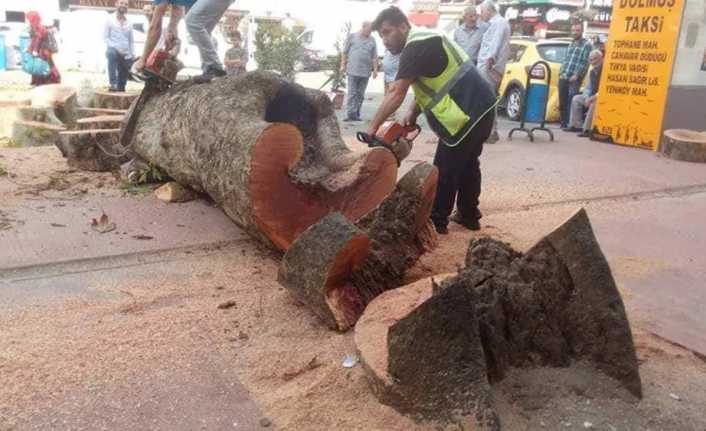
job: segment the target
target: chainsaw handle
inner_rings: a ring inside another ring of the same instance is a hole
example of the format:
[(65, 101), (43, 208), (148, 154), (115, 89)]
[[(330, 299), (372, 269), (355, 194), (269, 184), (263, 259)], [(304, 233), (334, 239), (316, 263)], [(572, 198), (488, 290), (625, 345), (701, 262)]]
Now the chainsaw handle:
[(370, 145), (370, 144), (374, 143), (376, 139), (372, 136), (364, 132), (356, 132), (356, 137), (359, 142), (365, 143)]
[(414, 124), (414, 125), (405, 126), (405, 139), (406, 139), (411, 142), (415, 140), (420, 134), (422, 129), (421, 128), (418, 124)]

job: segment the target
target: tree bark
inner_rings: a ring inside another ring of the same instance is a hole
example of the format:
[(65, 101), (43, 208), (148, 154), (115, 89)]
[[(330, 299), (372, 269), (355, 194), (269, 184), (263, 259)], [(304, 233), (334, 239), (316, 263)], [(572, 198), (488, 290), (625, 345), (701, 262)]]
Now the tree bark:
[[(435, 246), (435, 234), (429, 221), (438, 175), (437, 168), (426, 163), (420, 163), (402, 178), (393, 193), (389, 196), (373, 211), (355, 225), (337, 214), (326, 217), (302, 234), (284, 256), (279, 272), (278, 281), (311, 309), (330, 328), (345, 331), (355, 324), (367, 304), (377, 296), (387, 290), (399, 286), (407, 270), (416, 263), (420, 256)], [(362, 247), (361, 235), (370, 246)]]
[(120, 164), (127, 162), (130, 157), (125, 154), (119, 142), (120, 138), (120, 129), (110, 129), (106, 130), (90, 130), (66, 131), (59, 134), (60, 138), (57, 145), (69, 166), (78, 169), (92, 171), (113, 171), (119, 169)]
[(95, 107), (103, 109), (124, 110), (128, 110), (133, 102), (139, 97), (139, 93), (97, 91), (95, 91)]
[(276, 249), (287, 250), (292, 242), (306, 229), (327, 214), (338, 211), (351, 220), (357, 220), (374, 208), (394, 189), (397, 170), (395, 158), (387, 149), (379, 148), (353, 153), (343, 142), (331, 103), (323, 93), (295, 85), (274, 74), (254, 71), (245, 75), (220, 78), (207, 85), (196, 85), (189, 82), (175, 85), (170, 89), (149, 99), (138, 116), (131, 148), (144, 159), (157, 165), (178, 182), (208, 194), (221, 206), (229, 217), (251, 234)]

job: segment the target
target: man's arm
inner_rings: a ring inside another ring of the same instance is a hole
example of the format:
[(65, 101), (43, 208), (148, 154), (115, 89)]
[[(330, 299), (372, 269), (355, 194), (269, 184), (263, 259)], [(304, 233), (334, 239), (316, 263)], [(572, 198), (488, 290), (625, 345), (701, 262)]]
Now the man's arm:
[(342, 72), (346, 70), (348, 58), (348, 51), (350, 50), (351, 40), (352, 35), (349, 35), (344, 44), (343, 51), (342, 49), (341, 56), (341, 60), (340, 69)]
[(367, 133), (374, 136), (378, 129), (386, 120), (392, 114), (401, 106), (405, 98), (409, 88), (413, 81), (410, 79), (398, 79), (390, 85), (388, 93), (385, 95), (381, 105), (368, 126)]
[(135, 63), (135, 69), (140, 70), (143, 68), (145, 63), (157, 44), (161, 36), (162, 28), (162, 22), (168, 3), (164, 2), (155, 7), (153, 11), (153, 16), (150, 22), (141, 58)]
[(374, 42), (373, 57), (373, 66), (372, 71), (373, 79), (376, 79), (378, 74), (379, 68), (379, 63), (378, 58), (377, 47), (376, 42)]
[(183, 6), (172, 5), (170, 16), (170, 20), (168, 26), (165, 38), (165, 49), (170, 50), (174, 45), (178, 36), (178, 25), (180, 21), (184, 15), (185, 9)]
[(131, 59), (134, 58), (134, 31), (131, 25), (128, 37), (128, 54), (127, 58)]

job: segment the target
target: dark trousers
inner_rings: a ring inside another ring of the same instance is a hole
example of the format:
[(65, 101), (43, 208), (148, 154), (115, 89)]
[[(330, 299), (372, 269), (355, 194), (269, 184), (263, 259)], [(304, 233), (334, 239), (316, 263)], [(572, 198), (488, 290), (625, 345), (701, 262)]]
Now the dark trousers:
[(110, 86), (113, 89), (120, 91), (125, 91), (125, 89), (131, 64), (129, 60), (125, 58), (114, 48), (108, 48), (106, 54), (108, 62), (108, 70)]
[(561, 122), (561, 127), (565, 129), (568, 125), (570, 120), (570, 114), (571, 102), (574, 96), (579, 93), (580, 81), (571, 82), (567, 79), (560, 79), (558, 88), (559, 94), (559, 106)]
[(455, 203), (462, 218), (478, 218), (478, 207), (481, 190), (481, 174), (479, 158), (482, 152), (484, 143), (492, 132), (495, 116), (492, 110), (484, 116), (464, 140), (455, 147), (450, 147), (440, 141), (438, 144), (434, 159), (434, 165), (439, 169), (439, 176), (436, 195), (431, 217), (436, 226), (445, 226), (449, 223), (448, 218), (452, 211)]
[(350, 119), (360, 119), (360, 112), (364, 99), (366, 89), (368, 84), (369, 78), (365, 77), (352, 76), (348, 75), (348, 85), (347, 92), (348, 90), (347, 107), (347, 117)]

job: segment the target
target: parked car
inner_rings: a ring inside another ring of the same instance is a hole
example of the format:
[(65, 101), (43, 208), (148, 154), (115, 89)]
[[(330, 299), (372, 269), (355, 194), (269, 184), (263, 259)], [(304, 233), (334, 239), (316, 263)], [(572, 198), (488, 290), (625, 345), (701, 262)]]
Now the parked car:
[[(500, 106), (505, 108), (508, 117), (512, 120), (519, 121), (522, 111), (522, 106), (526, 89), (526, 82), (530, 67), (537, 61), (544, 60), (550, 65), (551, 78), (546, 117), (546, 121), (559, 121), (558, 85), (560, 65), (566, 54), (570, 43), (568, 40), (556, 39), (539, 40), (535, 38), (521, 37), (512, 37), (510, 44), (510, 58), (507, 64), (505, 74), (500, 86), (499, 93), (502, 97)], [(545, 79), (545, 72), (543, 67), (538, 67), (531, 72), (534, 79)]]

